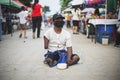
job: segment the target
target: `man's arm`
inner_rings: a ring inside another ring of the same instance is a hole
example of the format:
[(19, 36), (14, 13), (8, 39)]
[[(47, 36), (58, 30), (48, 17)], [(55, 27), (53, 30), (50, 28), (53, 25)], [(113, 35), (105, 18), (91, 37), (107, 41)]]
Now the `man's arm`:
[(73, 61), (71, 60), (72, 52), (72, 47), (67, 47), (67, 58), (68, 56), (67, 63), (69, 64)]
[(49, 40), (44, 36), (44, 48), (47, 49), (48, 49)]

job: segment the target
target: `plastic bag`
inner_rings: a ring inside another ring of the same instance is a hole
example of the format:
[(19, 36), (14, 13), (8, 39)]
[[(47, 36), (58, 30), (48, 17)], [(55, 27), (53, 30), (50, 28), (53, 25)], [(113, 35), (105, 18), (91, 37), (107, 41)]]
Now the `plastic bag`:
[(41, 29), (44, 30), (45, 26), (44, 22), (42, 22), (41, 25)]
[(118, 33), (120, 33), (120, 26), (117, 30)]

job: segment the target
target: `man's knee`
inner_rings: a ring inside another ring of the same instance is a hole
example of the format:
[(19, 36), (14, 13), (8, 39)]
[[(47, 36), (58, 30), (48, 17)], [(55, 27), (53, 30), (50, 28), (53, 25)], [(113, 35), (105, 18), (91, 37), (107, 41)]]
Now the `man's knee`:
[(71, 63), (67, 63), (69, 67), (70, 66), (76, 64), (77, 64), (80, 59), (80, 57), (76, 54), (74, 54), (71, 59), (72, 59)]
[(77, 55), (75, 55), (75, 57), (74, 55), (72, 59), (74, 64), (77, 64), (80, 59), (81, 58)]

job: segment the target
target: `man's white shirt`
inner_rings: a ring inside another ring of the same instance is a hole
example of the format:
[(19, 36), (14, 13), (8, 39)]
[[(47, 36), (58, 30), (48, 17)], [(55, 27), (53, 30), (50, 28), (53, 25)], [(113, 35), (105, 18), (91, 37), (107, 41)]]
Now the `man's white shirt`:
[(44, 36), (49, 40), (48, 50), (52, 52), (56, 50), (66, 49), (66, 47), (71, 47), (72, 45), (71, 41), (71, 37), (70, 33), (63, 29), (62, 28), (62, 32), (59, 34), (57, 34), (54, 30), (54, 28), (53, 28), (49, 29), (49, 30), (45, 32)]

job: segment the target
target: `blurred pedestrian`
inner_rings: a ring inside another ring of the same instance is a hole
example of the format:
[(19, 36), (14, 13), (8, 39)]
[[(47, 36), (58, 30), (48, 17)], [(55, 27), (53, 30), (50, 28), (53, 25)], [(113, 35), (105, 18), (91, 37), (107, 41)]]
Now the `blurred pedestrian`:
[[(63, 21), (64, 17), (60, 14), (54, 14), (53, 17), (53, 21), (54, 27), (53, 27), (47, 31), (46, 32), (44, 35), (44, 48), (47, 49), (48, 49), (47, 55), (46, 53), (45, 56), (45, 62), (51, 67), (55, 66), (56, 65), (61, 62), (60, 60), (62, 60), (62, 61), (63, 63), (67, 63), (68, 66), (75, 64), (79, 61), (79, 56), (76, 54), (72, 54), (72, 46), (71, 37), (70, 33), (63, 29), (64, 24), (65, 22)], [(65, 59), (63, 60), (61, 59)]]
[(9, 10), (9, 8), (6, 8), (5, 13), (6, 24), (7, 32), (8, 34), (12, 33), (12, 16)]
[[(113, 46), (118, 47), (120, 48), (120, 34), (117, 30), (120, 28), (120, 24), (118, 24), (115, 30), (116, 30), (116, 36), (115, 45)], [(120, 23), (120, 0), (118, 0), (118, 20)]]
[(35, 39), (35, 32), (37, 27), (37, 38), (40, 38), (40, 32), (42, 19), (43, 18), (42, 15), (43, 17), (42, 10), (42, 5), (38, 3), (40, 1), (38, 0), (34, 0), (34, 4), (32, 6), (32, 17), (33, 29), (32, 27), (33, 31), (33, 39)]
[(75, 8), (74, 12), (72, 14), (73, 26), (73, 34), (77, 34), (78, 33), (80, 18), (79, 20), (80, 12), (79, 8)]
[(99, 8), (96, 4), (95, 7), (94, 15), (95, 15), (99, 17), (100, 17), (100, 13)]
[(47, 17), (45, 13), (43, 14), (44, 20), (44, 24), (46, 28), (47, 25)]
[(3, 34), (6, 34), (7, 33), (6, 20), (5, 13), (3, 11), (3, 15), (2, 26)]
[(67, 23), (67, 28), (70, 28), (71, 26), (71, 15), (68, 13), (66, 16), (66, 23), (67, 21), (66, 25)]
[(27, 21), (27, 27), (31, 29), (32, 27), (32, 18), (30, 12), (28, 12)]
[(48, 27), (49, 27), (53, 26), (51, 24), (52, 19), (51, 21), (51, 17), (48, 17), (47, 20)]
[(3, 16), (2, 15), (1, 4), (0, 7), (0, 42), (2, 39), (2, 22)]
[(24, 6), (22, 6), (21, 9), (21, 11), (17, 14), (20, 20), (20, 33), (19, 38), (23, 37), (22, 36), (23, 30), (24, 32), (24, 42), (25, 40), (26, 39), (27, 39), (26, 33), (27, 25), (26, 26), (27, 22), (27, 18), (28, 14), (25, 10)]

